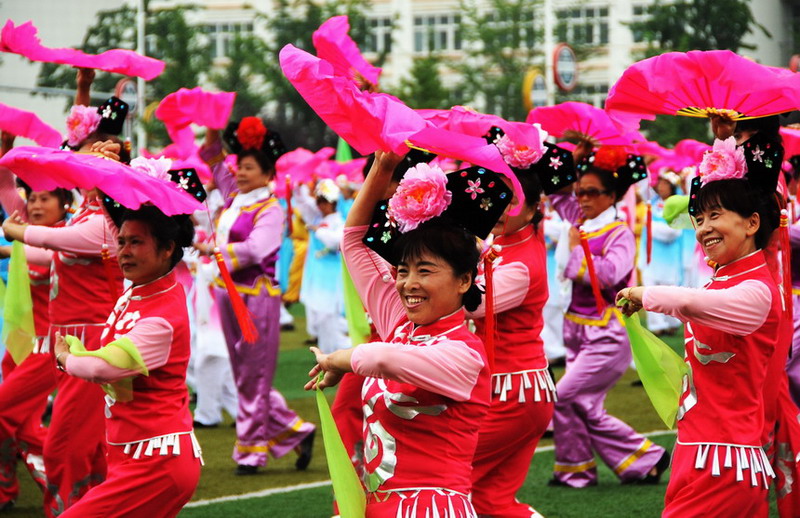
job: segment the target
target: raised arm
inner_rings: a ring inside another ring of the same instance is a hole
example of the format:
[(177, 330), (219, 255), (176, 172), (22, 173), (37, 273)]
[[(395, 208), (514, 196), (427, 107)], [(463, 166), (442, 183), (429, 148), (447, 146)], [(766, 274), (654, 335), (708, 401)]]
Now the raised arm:
[(204, 142), (199, 152), (201, 159), (208, 164), (211, 169), (215, 185), (216, 185), (225, 200), (237, 191), (235, 176), (232, 173), (224, 161), (225, 156), (218, 130), (208, 128)]

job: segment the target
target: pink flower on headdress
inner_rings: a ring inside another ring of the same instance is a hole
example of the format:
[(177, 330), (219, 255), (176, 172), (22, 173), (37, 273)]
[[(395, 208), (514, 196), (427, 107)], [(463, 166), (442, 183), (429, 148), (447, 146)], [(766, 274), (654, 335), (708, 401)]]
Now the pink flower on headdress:
[(78, 146), (90, 134), (96, 130), (100, 122), (101, 118), (96, 109), (91, 107), (79, 105), (73, 105), (66, 119), (67, 127), (67, 142), (69, 146)]
[(542, 157), (543, 151), (541, 147), (537, 148), (529, 147), (525, 145), (518, 145), (511, 140), (507, 135), (503, 135), (495, 144), (501, 153), (506, 163), (513, 167), (524, 169), (528, 168)]
[(720, 180), (729, 179), (740, 179), (745, 176), (747, 169), (743, 150), (737, 147), (734, 137), (730, 137), (724, 141), (715, 139), (712, 150), (706, 152), (699, 167), (699, 173), (704, 183)]
[(153, 177), (170, 181), (170, 176), (168, 172), (171, 168), (172, 162), (170, 159), (162, 157), (158, 158), (152, 158), (138, 157), (131, 160), (130, 166), (137, 171)]
[(447, 176), (438, 166), (431, 166), (425, 163), (421, 163), (408, 170), (399, 185), (395, 193), (389, 201), (388, 206), (389, 215), (397, 222), (401, 232), (405, 232), (415, 229), (420, 224), (442, 214), (452, 201), (452, 193), (447, 190)]

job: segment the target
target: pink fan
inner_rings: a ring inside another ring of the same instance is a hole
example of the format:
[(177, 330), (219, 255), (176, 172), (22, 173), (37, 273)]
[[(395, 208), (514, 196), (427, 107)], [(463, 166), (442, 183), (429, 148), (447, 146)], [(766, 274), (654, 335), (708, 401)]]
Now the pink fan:
[(133, 51), (124, 49), (114, 49), (95, 55), (87, 54), (79, 50), (68, 48), (49, 48), (42, 45), (37, 35), (37, 29), (30, 21), (16, 27), (13, 21), (8, 20), (0, 33), (0, 51), (19, 54), (33, 61), (48, 62), (102, 70), (132, 76), (138, 76), (148, 80), (153, 79), (161, 74), (165, 66), (163, 61), (141, 55)]
[(59, 147), (62, 141), (62, 137), (56, 129), (42, 121), (35, 113), (28, 111), (19, 109), (0, 103), (0, 130), (8, 132), (14, 135), (19, 136), (33, 140), (38, 144), (45, 147)]
[(636, 153), (643, 156), (664, 157), (670, 155), (672, 151), (663, 147), (659, 144), (656, 141), (645, 141), (635, 144)]
[(182, 88), (166, 96), (159, 104), (155, 112), (155, 116), (164, 122), (168, 129), (172, 127), (178, 129), (186, 127), (193, 123), (198, 125), (216, 129), (224, 128), (232, 110), (236, 95), (232, 92), (208, 92), (199, 87), (191, 89)]
[(409, 149), (404, 142), (413, 134), (430, 125), (410, 108), (392, 95), (362, 91), (349, 79), (336, 74), (333, 65), (291, 45), (286, 45), (279, 53), (280, 65), (285, 75), (306, 101), (328, 126), (361, 154), (366, 155), (379, 149), (405, 155)]
[(315, 153), (303, 148), (298, 148), (283, 155), (277, 160), (276, 165), (275, 194), (281, 197), (285, 197), (288, 182), (293, 187), (304, 182), (312, 181), (315, 172), (321, 164), (331, 157), (335, 153), (335, 149), (331, 147), (324, 147)]
[(131, 209), (136, 209), (145, 203), (152, 203), (167, 215), (190, 214), (205, 207), (174, 183), (166, 179), (157, 178), (137, 172), (127, 165), (93, 155), (36, 147), (19, 147), (13, 149), (0, 159), (0, 166), (8, 168), (35, 190), (52, 190), (59, 187), (70, 189), (77, 188), (87, 189), (98, 188), (119, 203)]
[(561, 138), (568, 139), (588, 140), (595, 145), (612, 145), (629, 146), (640, 136), (622, 129), (610, 119), (606, 112), (589, 104), (578, 102), (566, 102), (553, 106), (535, 108), (529, 113), (526, 122), (531, 123), (539, 123), (543, 129), (551, 135)]
[(361, 89), (372, 90), (377, 87), (382, 69), (372, 65), (364, 58), (348, 33), (350, 28), (347, 15), (333, 16), (322, 24), (313, 34), (312, 39), (318, 57), (330, 63), (333, 67), (336, 74), (352, 79)]
[(641, 119), (653, 120), (657, 114), (679, 115), (695, 117), (708, 117), (716, 114), (735, 120), (768, 116), (800, 108), (800, 76), (787, 70), (760, 65), (728, 50), (671, 52), (643, 60), (630, 66), (609, 92), (605, 107), (611, 117), (625, 127), (636, 128)]
[(539, 149), (542, 145), (540, 132), (529, 123), (511, 122), (495, 115), (481, 113), (469, 108), (461, 106), (455, 106), (448, 110), (437, 110), (427, 109), (417, 110), (417, 113), (437, 127), (475, 137), (482, 137), (488, 134), (492, 127), (499, 127), (513, 141), (518, 144), (525, 144)]
[(800, 155), (800, 129), (796, 129), (784, 127), (781, 127), (779, 131), (783, 141), (784, 155), (787, 159), (796, 155)]
[(678, 142), (675, 146), (674, 150), (677, 156), (682, 157), (687, 162), (684, 167), (694, 166), (699, 164), (702, 160), (703, 156), (708, 150), (712, 149), (711, 145), (691, 139), (685, 139)]

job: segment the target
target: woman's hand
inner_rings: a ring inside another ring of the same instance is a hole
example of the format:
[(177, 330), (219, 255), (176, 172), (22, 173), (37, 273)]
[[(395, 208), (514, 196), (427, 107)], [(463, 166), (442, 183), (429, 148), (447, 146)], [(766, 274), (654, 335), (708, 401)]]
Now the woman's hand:
[(120, 160), (119, 154), (121, 150), (121, 145), (110, 140), (105, 141), (100, 141), (93, 143), (90, 149), (90, 153), (97, 154), (116, 161)]
[[(314, 390), (318, 388), (322, 389), (333, 386), (339, 383), (346, 372), (351, 372), (350, 362), (350, 358), (352, 354), (352, 349), (345, 349), (336, 351), (330, 354), (324, 354), (321, 350), (316, 347), (310, 347), (310, 351), (315, 355), (317, 364), (309, 371), (309, 377), (313, 378), (304, 386), (305, 390)], [(322, 381), (318, 383), (317, 380), (320, 371), (325, 373)]]
[(70, 354), (68, 345), (63, 337), (60, 332), (56, 332), (55, 335), (54, 349), (56, 362), (59, 367), (65, 368), (67, 356)]
[(580, 245), (580, 231), (577, 227), (571, 226), (569, 230), (569, 249), (572, 250), (576, 247)]
[(214, 245), (210, 243), (199, 242), (195, 242), (193, 245), (194, 248), (200, 252), (200, 254), (208, 256), (212, 255), (214, 250)]
[(618, 292), (616, 299), (617, 303), (625, 298), (626, 301), (620, 308), (623, 314), (630, 316), (642, 309), (643, 305), (642, 301), (645, 287), (627, 287), (629, 288), (624, 288)]
[(717, 139), (724, 140), (734, 135), (736, 126), (736, 122), (724, 116), (718, 115), (711, 115), (710, 118), (712, 132)]
[(27, 225), (20, 216), (18, 211), (14, 211), (9, 217), (5, 219), (2, 225), (2, 228), (5, 235), (6, 239), (20, 241), (24, 242), (24, 235)]

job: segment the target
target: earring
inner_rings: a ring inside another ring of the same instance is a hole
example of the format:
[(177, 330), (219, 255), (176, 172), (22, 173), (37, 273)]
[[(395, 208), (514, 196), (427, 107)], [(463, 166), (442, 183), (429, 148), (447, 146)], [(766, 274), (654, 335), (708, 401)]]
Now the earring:
[(70, 206), (69, 204), (64, 204), (63, 206), (64, 210), (69, 210)]

